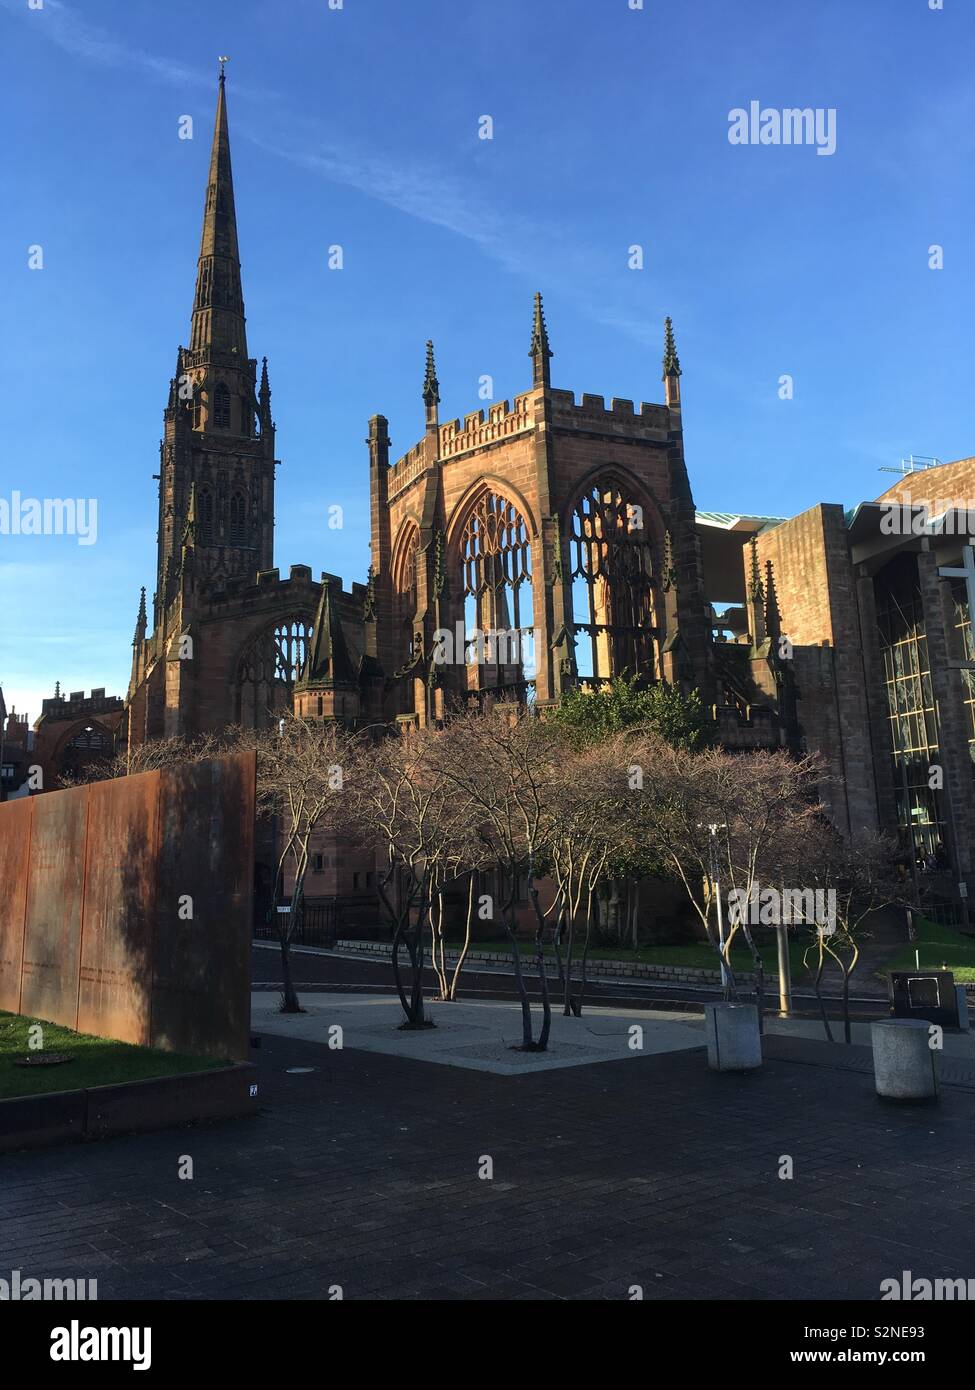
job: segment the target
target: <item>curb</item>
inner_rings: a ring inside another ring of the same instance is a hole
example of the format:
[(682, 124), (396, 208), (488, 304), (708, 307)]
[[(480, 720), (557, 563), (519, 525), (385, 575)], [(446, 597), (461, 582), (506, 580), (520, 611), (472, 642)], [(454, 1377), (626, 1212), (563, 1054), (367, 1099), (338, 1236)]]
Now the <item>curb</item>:
[(0, 1152), (162, 1129), (203, 1121), (233, 1118), (257, 1113), (257, 1067), (251, 1063), (238, 1063), (228, 1067), (70, 1091), (0, 1099)]

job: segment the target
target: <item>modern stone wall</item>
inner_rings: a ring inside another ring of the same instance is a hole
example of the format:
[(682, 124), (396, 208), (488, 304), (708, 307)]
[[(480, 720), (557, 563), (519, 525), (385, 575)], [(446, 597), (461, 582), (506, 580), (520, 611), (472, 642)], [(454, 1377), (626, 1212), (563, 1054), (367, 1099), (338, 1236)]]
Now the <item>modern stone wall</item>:
[(18, 800), (0, 806), (0, 1008), (97, 1035), (168, 1050), (242, 1060), (248, 1057), (254, 849), (255, 755), (240, 754)]

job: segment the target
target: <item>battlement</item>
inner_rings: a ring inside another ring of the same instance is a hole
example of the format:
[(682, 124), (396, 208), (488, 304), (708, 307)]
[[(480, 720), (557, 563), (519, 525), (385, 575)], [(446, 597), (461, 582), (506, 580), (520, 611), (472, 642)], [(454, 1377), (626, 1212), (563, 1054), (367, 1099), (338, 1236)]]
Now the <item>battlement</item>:
[[(513, 407), (506, 399), (467, 414), (462, 420), (458, 418), (441, 424), (437, 433), (438, 461), (444, 462), (533, 429), (532, 401), (535, 393), (527, 392), (514, 398)], [(388, 496), (392, 498), (411, 484), (434, 460), (428, 436), (424, 436), (388, 469)]]
[(577, 404), (574, 391), (553, 389), (549, 392), (553, 408), (553, 420), (563, 427), (591, 427), (598, 424), (602, 429), (613, 427), (628, 433), (659, 434), (668, 432), (671, 427), (670, 409), (665, 405), (642, 402), (637, 412), (631, 399), (613, 398), (607, 408), (604, 396), (584, 392)]
[(439, 426), (440, 459), (447, 459), (504, 439), (531, 428), (534, 424), (530, 405), (534, 394), (530, 392), (515, 397), (513, 408), (506, 399), (489, 405), (486, 412), (482, 409), (466, 414), (462, 425), (459, 418)]
[(392, 497), (410, 484), (427, 467), (427, 449), (426, 438), (416, 444), (394, 464), (390, 466), (388, 474), (388, 496)]
[(259, 572), (254, 581), (230, 580), (209, 598), (205, 611), (226, 609), (230, 605), (245, 608), (259, 601), (266, 602), (269, 595), (278, 596), (286, 603), (299, 594), (316, 600), (319, 586), (328, 582), (335, 596), (351, 603), (365, 593), (366, 585), (354, 584), (351, 592), (344, 590), (342, 577), (323, 571), (318, 580), (314, 579), (312, 567), (302, 564), (292, 564), (287, 578), (282, 579), (279, 568)]
[(93, 688), (89, 696), (85, 696), (84, 691), (71, 692), (68, 696), (58, 695), (43, 700), (41, 718), (53, 720), (65, 720), (111, 713), (121, 712), (124, 706), (123, 698), (106, 696), (105, 688)]

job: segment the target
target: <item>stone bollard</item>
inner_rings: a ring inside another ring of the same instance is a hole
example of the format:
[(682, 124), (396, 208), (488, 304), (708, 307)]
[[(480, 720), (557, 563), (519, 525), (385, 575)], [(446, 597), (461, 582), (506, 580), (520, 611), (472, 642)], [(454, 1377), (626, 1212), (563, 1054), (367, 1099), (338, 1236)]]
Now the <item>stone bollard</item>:
[(891, 1019), (873, 1022), (871, 1032), (876, 1092), (882, 1098), (905, 1102), (935, 1100), (938, 1093), (937, 1050), (929, 1046), (931, 1024), (921, 1019)]
[(762, 1049), (757, 1006), (753, 1004), (719, 1002), (705, 1004), (705, 1025), (709, 1068), (722, 1072), (738, 1072), (758, 1069), (762, 1064)]
[(969, 1010), (967, 991), (965, 985), (955, 985), (959, 1027), (961, 1031), (966, 1033), (970, 1031)]

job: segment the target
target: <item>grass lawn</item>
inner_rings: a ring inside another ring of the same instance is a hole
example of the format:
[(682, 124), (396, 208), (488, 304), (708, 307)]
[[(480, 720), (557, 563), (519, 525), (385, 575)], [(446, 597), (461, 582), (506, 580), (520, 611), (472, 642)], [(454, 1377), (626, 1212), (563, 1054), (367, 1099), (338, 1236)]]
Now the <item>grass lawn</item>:
[(957, 983), (975, 983), (975, 938), (962, 936), (955, 928), (940, 925), (924, 920), (918, 924), (916, 941), (909, 943), (885, 966), (885, 970), (914, 970), (916, 961), (915, 950), (919, 951), (921, 969), (939, 969), (944, 965), (953, 972)]
[[(593, 947), (589, 953), (589, 960), (610, 960), (714, 970), (719, 968), (717, 953), (711, 946), (703, 942), (693, 942), (680, 945), (654, 945), (642, 946), (636, 950), (623, 947)], [(741, 949), (736, 946), (731, 953), (732, 968), (738, 971), (750, 971), (753, 967), (751, 953), (747, 948)], [(760, 949), (766, 973), (777, 973), (777, 948), (774, 941), (763, 944)], [(789, 944), (792, 976), (797, 978), (803, 971), (803, 946), (791, 938)], [(511, 950), (507, 940), (472, 943), (472, 951), (507, 953)], [(523, 955), (532, 951), (531, 942), (521, 941)], [(544, 955), (554, 959), (554, 948), (546, 943)], [(577, 939), (573, 957), (578, 958), (580, 945)], [(459, 943), (448, 941), (448, 949), (457, 949)]]
[[(224, 1065), (219, 1059), (176, 1054), (77, 1033), (61, 1026), (31, 1018), (0, 1012), (0, 1099), (77, 1089), (159, 1077), (213, 1068)], [(72, 1060), (61, 1065), (20, 1067), (14, 1065), (14, 1058), (39, 1055), (29, 1049), (29, 1029), (38, 1023), (43, 1029), (43, 1051), (70, 1055)]]

